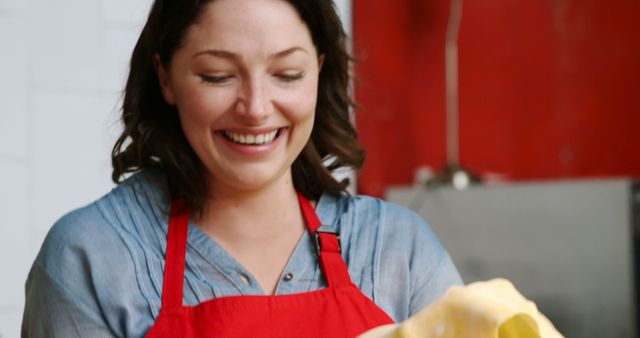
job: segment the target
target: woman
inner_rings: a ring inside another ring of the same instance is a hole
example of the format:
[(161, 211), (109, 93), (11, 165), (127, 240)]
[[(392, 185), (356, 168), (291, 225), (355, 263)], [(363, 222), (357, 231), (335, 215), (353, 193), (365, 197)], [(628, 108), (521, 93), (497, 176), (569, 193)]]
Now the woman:
[[(264, 0), (156, 1), (134, 51), (123, 106), (124, 131), (113, 149), (113, 180), (121, 184), (103, 198), (60, 219), (50, 231), (28, 277), (23, 337), (109, 337), (286, 336), (351, 337), (379, 325), (402, 320), (423, 308), (460, 280), (450, 258), (421, 219), (405, 209), (372, 198), (347, 196), (344, 182), (337, 182), (330, 171), (343, 166), (360, 167), (364, 155), (349, 121), (348, 56), (345, 50), (345, 35), (330, 0)], [(124, 173), (138, 172), (122, 182)]]

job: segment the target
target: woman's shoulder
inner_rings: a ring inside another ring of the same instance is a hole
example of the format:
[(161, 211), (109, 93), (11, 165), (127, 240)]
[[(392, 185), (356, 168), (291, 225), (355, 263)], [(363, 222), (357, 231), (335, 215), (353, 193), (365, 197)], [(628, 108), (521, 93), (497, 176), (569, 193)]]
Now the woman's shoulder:
[(396, 240), (409, 240), (414, 239), (416, 235), (437, 241), (437, 239), (423, 218), (411, 209), (379, 198), (363, 195), (351, 195), (343, 194), (339, 196), (322, 195), (319, 203), (322, 207), (319, 213), (321, 218), (326, 224), (339, 223), (341, 228), (348, 227), (347, 231), (354, 232), (379, 232), (388, 233), (384, 238)]
[(320, 200), (318, 213), (323, 223), (333, 225), (340, 231), (343, 252), (352, 276), (357, 276), (355, 281), (362, 290), (396, 320), (403, 320), (442, 295), (449, 286), (461, 283), (460, 278), (449, 256), (434, 233), (424, 219), (409, 208), (373, 197), (340, 195), (336, 197), (324, 196)]
[[(153, 318), (148, 312), (157, 302), (162, 281), (163, 246), (166, 238), (166, 227), (161, 210), (163, 194), (162, 178), (155, 173), (142, 172), (127, 179), (98, 200), (65, 214), (50, 229), (29, 274), (26, 286), (27, 309), (37, 315), (36, 309), (48, 305), (74, 313), (68, 320), (83, 320), (90, 318), (107, 322), (112, 330), (130, 329), (122, 320), (132, 320), (145, 327)], [(64, 304), (46, 304), (52, 299), (64, 299)], [(117, 336), (129, 336), (127, 332), (121, 331)]]
[(346, 256), (357, 266), (362, 264), (377, 263), (393, 258), (396, 263), (406, 266), (418, 261), (428, 261), (430, 265), (436, 264), (447, 255), (436, 235), (422, 217), (409, 208), (374, 197), (355, 195), (323, 196), (318, 205), (318, 214), (323, 223), (333, 226), (340, 233), (343, 249), (347, 251)]
[(90, 264), (92, 268), (98, 268), (102, 265), (109, 265), (110, 260), (124, 253), (129, 253), (128, 248), (132, 242), (144, 240), (144, 232), (154, 232), (153, 228), (158, 225), (162, 215), (163, 188), (157, 173), (149, 172), (141, 172), (127, 179), (98, 200), (67, 213), (54, 223), (47, 233), (35, 263), (46, 270), (52, 277), (63, 277), (71, 271), (77, 270), (78, 266)]
[(69, 212), (54, 223), (47, 233), (34, 264), (49, 275), (52, 279), (61, 284), (65, 283), (73, 273), (90, 261), (94, 249), (103, 251), (105, 244), (117, 247), (118, 241), (114, 239), (113, 233), (99, 211), (95, 202)]

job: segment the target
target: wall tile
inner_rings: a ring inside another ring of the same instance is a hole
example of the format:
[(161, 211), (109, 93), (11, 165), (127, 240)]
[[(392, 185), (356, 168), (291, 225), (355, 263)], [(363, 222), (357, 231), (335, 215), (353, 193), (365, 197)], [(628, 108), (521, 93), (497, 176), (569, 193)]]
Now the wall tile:
[(97, 1), (75, 0), (61, 0), (57, 1), (41, 0), (33, 0), (34, 4), (30, 16), (28, 40), (30, 49), (29, 56), (32, 83), (37, 87), (58, 88), (64, 88), (68, 87), (90, 89), (100, 89), (105, 88), (102, 84), (104, 73), (104, 39), (101, 31), (100, 12), (100, 5)]
[(0, 153), (0, 159), (27, 160), (28, 126), (27, 102), (28, 98), (27, 65), (25, 58), (27, 51), (25, 36), (25, 20), (21, 18), (0, 17), (0, 40), (3, 46), (0, 55), (0, 100), (3, 109), (0, 109)]
[(124, 27), (110, 28), (105, 31), (105, 50), (106, 54), (105, 65), (106, 69), (105, 88), (111, 92), (121, 92), (124, 88), (128, 74), (130, 58), (134, 47), (140, 33), (140, 29), (133, 27)]
[(152, 2), (151, 0), (102, 0), (103, 12), (103, 17), (108, 21), (117, 22), (142, 27), (148, 15)]
[(2, 219), (2, 225), (0, 225), (0, 267), (2, 267), (2, 287), (0, 287), (0, 308), (13, 307), (19, 307), (23, 305), (24, 283), (33, 258), (30, 248), (30, 239), (31, 235), (28, 185), (29, 175), (27, 166), (23, 164), (4, 163), (0, 162), (0, 212)]
[(113, 141), (111, 132), (114, 116), (115, 96), (62, 92), (50, 92), (44, 91), (34, 94), (34, 160), (34, 175), (33, 179), (34, 193), (35, 226), (40, 235), (44, 232), (59, 218), (66, 212), (95, 200), (110, 189), (110, 151)]
[(15, 308), (11, 308), (3, 309), (0, 312), (0, 338), (7, 338), (20, 337), (20, 331), (22, 315), (22, 307)]
[(0, 0), (0, 14), (10, 15), (18, 13), (21, 13), (25, 11), (29, 4), (29, 0)]

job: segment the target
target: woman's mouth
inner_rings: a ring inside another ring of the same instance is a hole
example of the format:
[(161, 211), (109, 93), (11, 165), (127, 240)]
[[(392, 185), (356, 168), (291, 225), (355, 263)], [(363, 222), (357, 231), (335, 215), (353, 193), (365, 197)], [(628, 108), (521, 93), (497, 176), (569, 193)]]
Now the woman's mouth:
[(236, 132), (228, 131), (223, 131), (223, 136), (228, 140), (233, 142), (237, 144), (246, 145), (266, 145), (270, 144), (280, 135), (282, 128), (278, 128), (278, 129), (268, 132), (257, 134), (245, 134)]

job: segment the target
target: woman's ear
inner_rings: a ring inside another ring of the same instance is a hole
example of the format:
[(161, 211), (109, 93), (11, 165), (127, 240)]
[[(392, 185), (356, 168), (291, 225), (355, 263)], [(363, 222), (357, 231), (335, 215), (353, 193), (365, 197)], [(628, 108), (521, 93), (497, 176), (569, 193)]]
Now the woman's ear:
[(319, 72), (321, 71), (325, 58), (325, 54), (321, 54), (318, 58), (318, 68)]
[(171, 105), (175, 105), (175, 97), (171, 85), (168, 73), (162, 64), (162, 63), (158, 54), (155, 54), (153, 58), (153, 64), (156, 71), (160, 86), (162, 94), (166, 102)]

